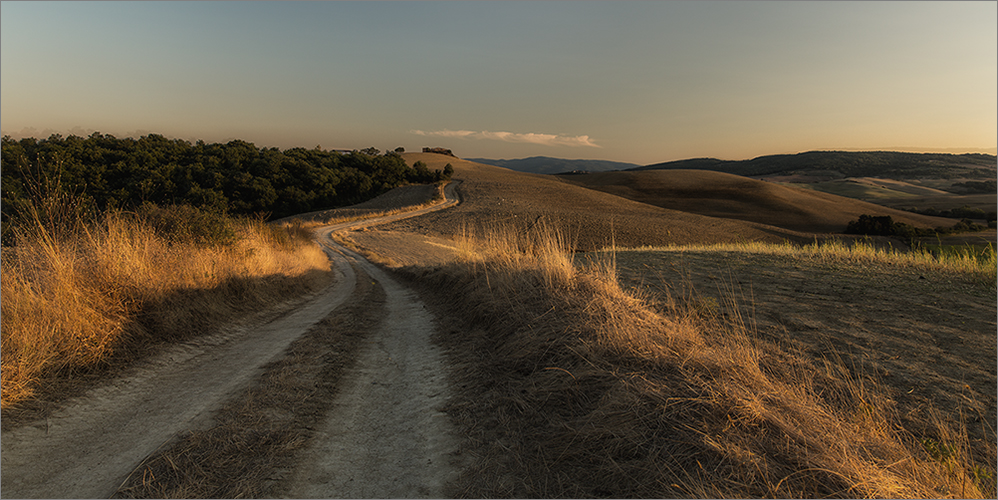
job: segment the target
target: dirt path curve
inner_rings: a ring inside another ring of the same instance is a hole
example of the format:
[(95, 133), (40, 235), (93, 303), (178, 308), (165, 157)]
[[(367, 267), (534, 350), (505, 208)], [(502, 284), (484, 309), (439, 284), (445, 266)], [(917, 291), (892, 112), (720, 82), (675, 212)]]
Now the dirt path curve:
[(384, 281), (386, 289), (399, 287), (355, 253), (349, 256), (329, 239), (329, 232), (410, 217), (452, 206), (458, 202), (452, 182), (447, 188), (444, 203), (416, 211), (373, 220), (339, 224), (316, 230), (334, 265), (336, 277), (333, 285), (307, 299), (293, 310), (254, 327), (226, 331), (173, 346), (115, 380), (72, 402), (46, 419), (3, 432), (0, 436), (0, 469), (3, 498), (109, 498), (137, 464), (179, 433), (208, 424), (212, 413), (234, 392), (246, 386), (261, 373), (261, 367), (281, 355), (290, 343), (344, 302), (354, 290), (356, 279), (350, 260), (373, 268), (372, 278)]
[(303, 465), (291, 480), (289, 496), (308, 498), (443, 498), (445, 484), (460, 471), (452, 462), (459, 442), (447, 416), (439, 410), (449, 396), (442, 354), (429, 338), (435, 328), (432, 316), (414, 293), (396, 282), (379, 269), (349, 251), (347, 257), (354, 257), (367, 273), (382, 286), (386, 294), (387, 314), (378, 331), (369, 338), (359, 354), (356, 366), (344, 379), (348, 381), (338, 396), (326, 421), (319, 429), (314, 442), (301, 461)]

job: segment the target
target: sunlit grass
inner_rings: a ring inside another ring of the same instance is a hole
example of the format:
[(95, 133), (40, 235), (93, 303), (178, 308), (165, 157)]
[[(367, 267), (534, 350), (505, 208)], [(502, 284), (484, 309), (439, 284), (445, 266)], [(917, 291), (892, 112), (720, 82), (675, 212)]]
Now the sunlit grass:
[[(35, 220), (22, 222), (15, 231), (17, 247), (2, 249), (2, 402), (3, 408), (32, 396), (40, 376), (69, 376), (74, 370), (89, 369), (106, 362), (128, 337), (137, 333), (130, 329), (138, 313), (160, 307), (164, 321), (152, 328), (170, 331), (187, 328), (197, 332), (203, 323), (211, 323), (213, 312), (228, 308), (233, 296), (256, 297), (267, 294), (267, 276), (300, 277), (317, 270), (329, 270), (326, 255), (302, 233), (269, 226), (258, 220), (225, 220), (223, 229), (231, 231), (231, 240), (222, 243), (187, 237), (175, 238), (157, 231), (152, 218), (116, 211), (102, 214), (91, 220), (76, 220), (53, 223), (51, 218), (36, 213)], [(207, 292), (186, 303), (179, 294), (196, 290)], [(158, 221), (171, 212), (160, 208)], [(158, 331), (143, 332), (154, 338)]]
[[(504, 439), (504, 445), (486, 445), (476, 471), (476, 495), (588, 496), (608, 488), (609, 496), (697, 496), (986, 497), (994, 492), (993, 468), (972, 463), (964, 436), (939, 431), (945, 441), (946, 459), (933, 456), (927, 445), (903, 428), (893, 406), (876, 385), (831, 362), (811, 359), (760, 342), (743, 320), (732, 297), (696, 309), (696, 301), (676, 298), (656, 307), (619, 284), (613, 268), (613, 252), (598, 254), (595, 261), (579, 262), (566, 244), (566, 236), (549, 228), (525, 232), (501, 227), (459, 238), (463, 260), (437, 271), (448, 287), (458, 288), (456, 307), (479, 320), (486, 332), (471, 348), (486, 364), (476, 373), (484, 393), (497, 400), (467, 403), (481, 407), (479, 419), (501, 414), (498, 435), (484, 434), (479, 440)], [(880, 250), (866, 244), (780, 245), (752, 244), (692, 246), (663, 249), (673, 251), (768, 253), (829, 262), (875, 262), (879, 264), (939, 268), (978, 275), (994, 268), (994, 255), (945, 257)], [(542, 415), (544, 428), (518, 427), (516, 415)], [(523, 474), (524, 491), (510, 489), (502, 474)], [(521, 463), (523, 468), (493, 472), (495, 464)], [(528, 443), (506, 438), (521, 435)]]

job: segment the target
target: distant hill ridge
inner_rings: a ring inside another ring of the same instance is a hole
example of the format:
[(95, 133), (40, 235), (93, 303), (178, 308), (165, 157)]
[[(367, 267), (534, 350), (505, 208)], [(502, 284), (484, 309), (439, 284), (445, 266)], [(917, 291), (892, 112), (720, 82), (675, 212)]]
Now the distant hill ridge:
[(876, 177), (903, 180), (919, 178), (970, 178), (993, 179), (998, 171), (998, 159), (995, 155), (975, 153), (961, 154), (892, 152), (881, 151), (859, 152), (825, 151), (813, 151), (801, 153), (763, 156), (748, 160), (723, 160), (712, 158), (698, 158), (673, 161), (633, 168), (628, 170), (692, 169), (716, 171), (749, 177), (795, 175), (814, 175), (832, 178), (859, 177)]
[(541, 156), (519, 159), (508, 159), (465, 158), (466, 160), (483, 164), (501, 167), (520, 172), (544, 174), (556, 174), (577, 171), (600, 172), (631, 169), (640, 166), (636, 164), (604, 160), (574, 159), (566, 159)]

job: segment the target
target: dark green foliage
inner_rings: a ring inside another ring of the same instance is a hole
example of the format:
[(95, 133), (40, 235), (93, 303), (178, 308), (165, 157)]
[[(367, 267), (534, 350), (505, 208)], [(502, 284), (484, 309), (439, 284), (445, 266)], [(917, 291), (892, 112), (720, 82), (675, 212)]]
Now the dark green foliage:
[(406, 183), (438, 181), (440, 177), (432, 172), (409, 168), (400, 154), (401, 147), (383, 155), (374, 147), (346, 154), (320, 149), (293, 148), (283, 151), (273, 148), (259, 148), (248, 142), (236, 140), (223, 144), (192, 143), (152, 134), (136, 139), (94, 133), (86, 138), (56, 135), (40, 140), (33, 138), (14, 140), (7, 136), (2, 138), (2, 159), (1, 176), (3, 224), (25, 215), (24, 210), (33, 195), (30, 186), (39, 184), (38, 179), (59, 179), (59, 190), (85, 195), (98, 209), (119, 208), (136, 211), (145, 201), (160, 205), (191, 206), (212, 213), (226, 212), (236, 215), (262, 214), (275, 218), (362, 202)]
[(868, 235), (889, 236), (894, 235), (896, 230), (894, 220), (889, 216), (873, 216), (862, 214), (859, 219), (848, 224), (845, 232), (848, 234), (861, 234)]
[[(16, 179), (11, 183), (4, 177), (3, 186), (4, 192), (17, 188), (26, 195), (12, 200), (3, 199), (4, 220), (0, 225), (2, 246), (14, 246), (19, 235), (38, 235), (39, 230), (46, 234), (45, 238), (53, 238), (60, 240), (73, 237), (86, 229), (84, 223), (97, 217), (98, 212), (92, 199), (78, 192), (65, 188), (60, 177), (31, 178), (27, 179)], [(7, 220), (5, 214), (9, 211), (20, 214), (19, 219)]]
[(951, 188), (952, 191), (964, 194), (992, 194), (998, 192), (998, 181), (991, 179), (993, 180), (977, 181), (970, 181), (959, 183), (954, 183)]
[(990, 222), (998, 219), (998, 213), (994, 212), (985, 212), (984, 210), (964, 205), (963, 207), (947, 210), (939, 210), (933, 207), (922, 210), (912, 208), (907, 211), (926, 215), (951, 218), (968, 219), (982, 219)]
[(942, 235), (966, 232), (975, 232), (984, 230), (985, 226), (977, 224), (969, 219), (963, 219), (950, 228), (938, 227), (934, 229), (918, 228), (908, 224), (894, 221), (891, 216), (874, 216), (863, 214), (858, 219), (849, 223), (845, 231), (846, 234), (857, 234), (871, 236), (893, 236), (911, 242), (920, 237), (933, 237)]
[(233, 244), (236, 240), (236, 232), (232, 224), (232, 220), (223, 213), (197, 209), (189, 205), (176, 205), (161, 207), (146, 201), (137, 211), (137, 215), (147, 226), (152, 228), (161, 237), (169, 241), (179, 243), (191, 243), (201, 246), (227, 246)]
[(417, 161), (413, 164), (413, 168), (416, 172), (417, 176), (426, 178), (430, 178), (432, 175), (427, 166), (423, 161)]

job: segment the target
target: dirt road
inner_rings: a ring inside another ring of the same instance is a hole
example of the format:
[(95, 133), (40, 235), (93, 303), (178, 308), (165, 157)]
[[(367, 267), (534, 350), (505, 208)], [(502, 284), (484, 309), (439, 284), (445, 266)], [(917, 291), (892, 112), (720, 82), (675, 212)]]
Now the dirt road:
[[(446, 208), (457, 203), (454, 184), (450, 184), (443, 204), (385, 218), (327, 226), (316, 231), (332, 262), (337, 276), (332, 286), (281, 311), (263, 312), (244, 326), (180, 344), (129, 370), (125, 375), (89, 392), (46, 419), (3, 432), (0, 438), (0, 494), (5, 498), (94, 498), (111, 496), (136, 466), (179, 433), (210, 424), (212, 414), (226, 399), (259, 376), (262, 366), (281, 356), (287, 346), (343, 303), (353, 291), (357, 279), (353, 265), (359, 265), (388, 292), (389, 316), (358, 363), (358, 375), (344, 393), (311, 455), (315, 457), (314, 468), (300, 473), (306, 482), (300, 493), (307, 496), (440, 496), (437, 478), (448, 476), (439, 469), (447, 463), (437, 457), (452, 445), (445, 419), (434, 408), (446, 395), (440, 358), (429, 341), (434, 323), (417, 298), (359, 256), (331, 242), (330, 232), (396, 220)], [(352, 447), (352, 453), (378, 453), (377, 458), (357, 458), (358, 472), (352, 475), (352, 489), (340, 490), (322, 483), (323, 471), (341, 465), (322, 458), (326, 451)], [(356, 430), (362, 441), (348, 442), (354, 431), (337, 432), (349, 415), (374, 430)], [(373, 465), (393, 448), (395, 470), (376, 469)], [(362, 394), (368, 389), (379, 395), (376, 400)], [(378, 442), (379, 436), (397, 439), (392, 443)], [(420, 473), (432, 472), (430, 479), (416, 477)]]
[(367, 342), (361, 352), (355, 368), (345, 379), (349, 381), (302, 461), (303, 466), (291, 480), (290, 496), (306, 498), (442, 498), (446, 481), (455, 477), (457, 470), (451, 463), (451, 454), (459, 445), (447, 416), (438, 409), (450, 395), (444, 375), (443, 358), (438, 347), (430, 342), (430, 335), (435, 329), (433, 317), (412, 291), (401, 286), (380, 270), (356, 256), (366, 273), (383, 286), (387, 300), (387, 315), (380, 328)]

